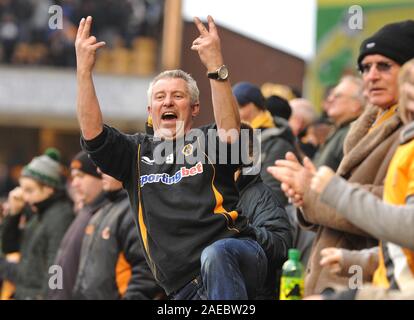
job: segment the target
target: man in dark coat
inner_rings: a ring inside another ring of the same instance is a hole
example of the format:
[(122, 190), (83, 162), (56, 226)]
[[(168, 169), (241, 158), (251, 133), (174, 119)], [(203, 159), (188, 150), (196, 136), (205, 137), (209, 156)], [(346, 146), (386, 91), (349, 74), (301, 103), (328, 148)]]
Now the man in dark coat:
[(157, 286), (142, 251), (130, 206), (127, 192), (123, 190), (121, 182), (105, 174), (102, 174), (103, 188), (109, 201), (90, 219), (83, 238), (78, 272), (73, 294), (74, 299), (114, 300), (119, 299), (151, 299), (165, 295), (162, 289)]

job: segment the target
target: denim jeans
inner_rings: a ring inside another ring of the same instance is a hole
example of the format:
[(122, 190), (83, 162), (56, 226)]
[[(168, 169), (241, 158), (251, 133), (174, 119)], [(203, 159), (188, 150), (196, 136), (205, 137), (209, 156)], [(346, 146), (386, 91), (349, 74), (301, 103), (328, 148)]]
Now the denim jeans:
[(267, 259), (263, 250), (259, 244), (254, 240), (248, 239), (238, 239), (230, 238), (217, 241), (204, 249), (201, 256), (201, 275), (190, 282), (172, 296), (173, 300), (240, 300), (255, 299), (260, 289), (263, 287), (267, 272)]
[(204, 289), (202, 281), (200, 276), (199, 276), (194, 279), (188, 283), (182, 288), (172, 295), (172, 300), (207, 300)]
[(209, 300), (240, 300), (255, 299), (259, 290), (263, 287), (267, 272), (267, 258), (262, 248), (255, 240), (230, 238), (217, 241), (204, 249), (201, 256), (201, 276), (205, 293)]

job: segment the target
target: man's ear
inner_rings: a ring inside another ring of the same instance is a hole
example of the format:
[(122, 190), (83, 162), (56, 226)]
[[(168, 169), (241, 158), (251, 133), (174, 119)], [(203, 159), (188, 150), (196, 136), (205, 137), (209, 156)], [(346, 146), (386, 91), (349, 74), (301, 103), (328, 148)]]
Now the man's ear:
[(192, 112), (192, 117), (196, 117), (199, 114), (200, 110), (200, 105), (201, 104), (197, 103), (191, 106)]
[(151, 114), (152, 109), (151, 106), (147, 106), (147, 110), (148, 114)]

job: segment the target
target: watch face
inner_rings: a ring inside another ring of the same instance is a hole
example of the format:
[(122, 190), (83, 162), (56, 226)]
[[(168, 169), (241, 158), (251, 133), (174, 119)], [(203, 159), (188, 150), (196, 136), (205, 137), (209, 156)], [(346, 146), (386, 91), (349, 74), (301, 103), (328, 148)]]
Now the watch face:
[(228, 70), (226, 66), (222, 66), (218, 71), (218, 73), (219, 79), (223, 79), (223, 80), (227, 79), (228, 75)]

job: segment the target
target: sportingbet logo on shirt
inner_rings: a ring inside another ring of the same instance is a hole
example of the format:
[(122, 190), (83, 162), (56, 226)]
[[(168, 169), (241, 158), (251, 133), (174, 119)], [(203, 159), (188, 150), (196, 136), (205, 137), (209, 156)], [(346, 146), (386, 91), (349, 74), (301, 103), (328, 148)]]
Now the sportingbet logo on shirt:
[(155, 174), (144, 175), (140, 177), (140, 186), (142, 187), (148, 183), (162, 183), (168, 185), (179, 183), (183, 178), (197, 175), (203, 173), (203, 165), (200, 161), (196, 165), (188, 169), (185, 167), (181, 167), (175, 174), (171, 176), (167, 173)]

